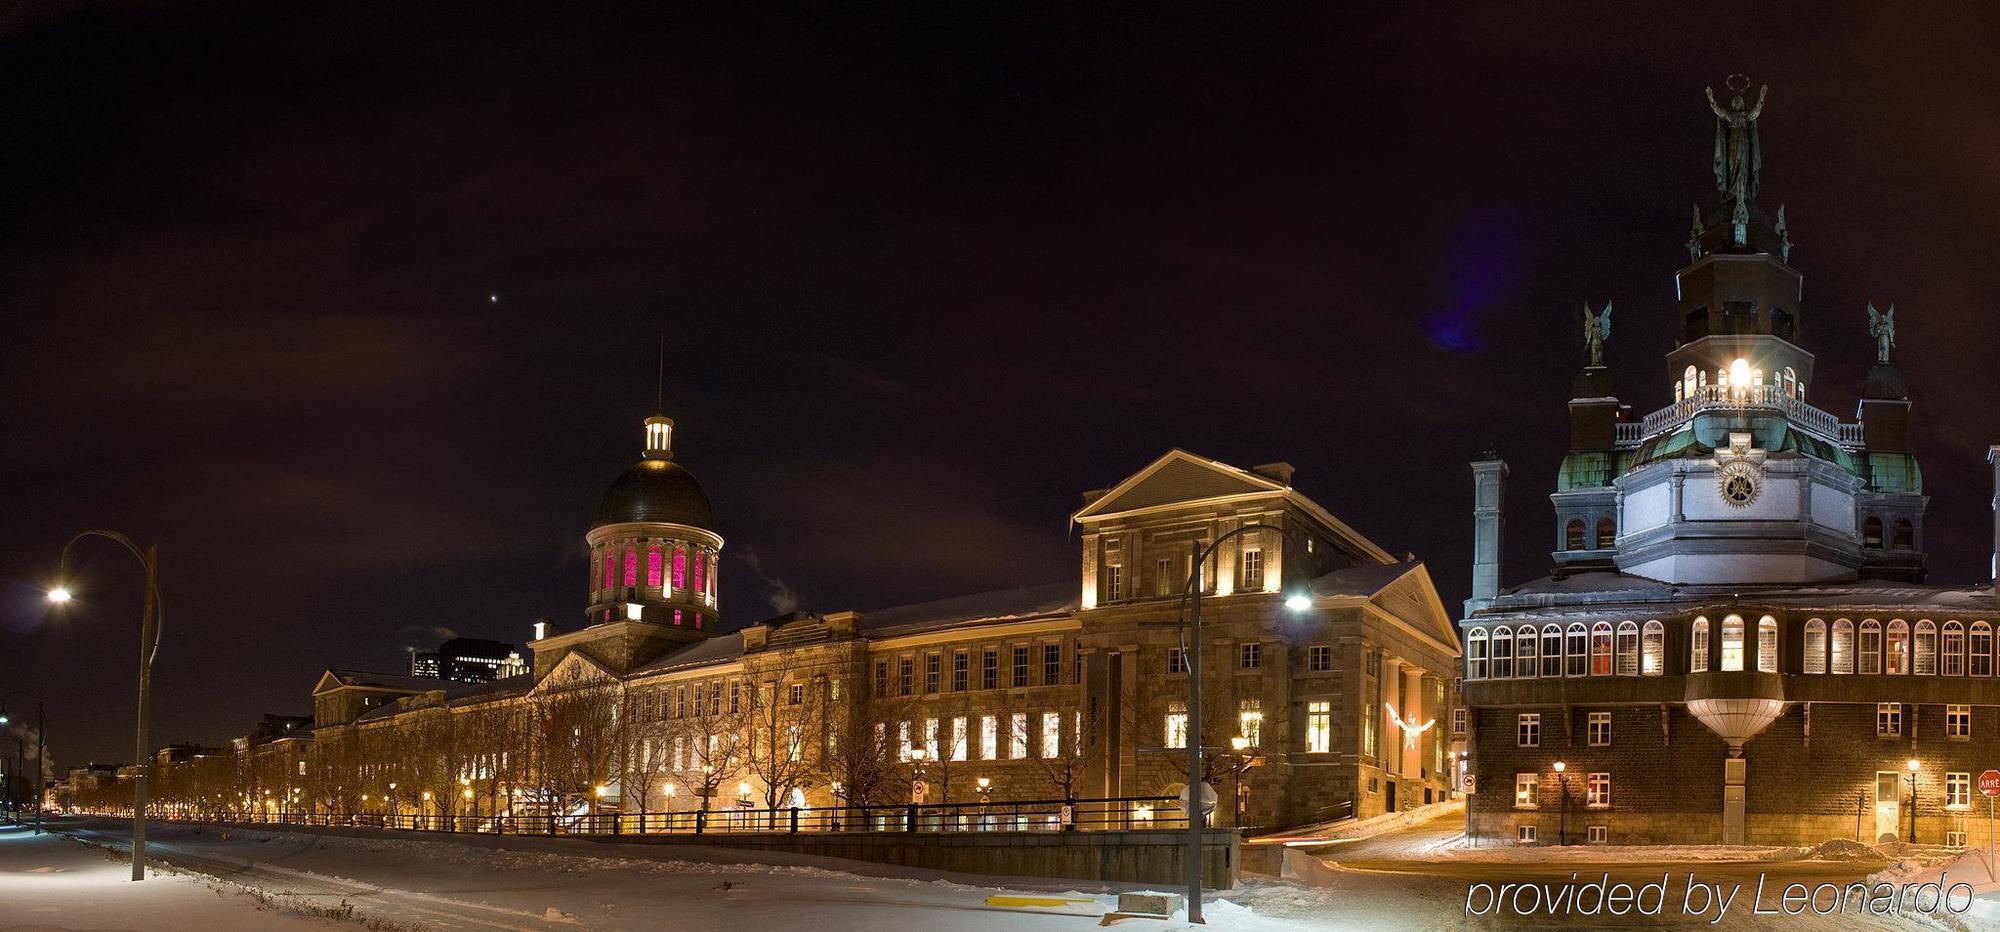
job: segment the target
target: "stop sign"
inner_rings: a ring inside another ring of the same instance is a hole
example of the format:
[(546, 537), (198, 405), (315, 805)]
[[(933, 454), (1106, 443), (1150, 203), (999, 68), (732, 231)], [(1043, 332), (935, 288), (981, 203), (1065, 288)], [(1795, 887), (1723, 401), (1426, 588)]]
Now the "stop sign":
[(1989, 797), (2000, 797), (2000, 770), (1989, 770), (1983, 772), (1980, 776), (1978, 786), (1982, 795)]

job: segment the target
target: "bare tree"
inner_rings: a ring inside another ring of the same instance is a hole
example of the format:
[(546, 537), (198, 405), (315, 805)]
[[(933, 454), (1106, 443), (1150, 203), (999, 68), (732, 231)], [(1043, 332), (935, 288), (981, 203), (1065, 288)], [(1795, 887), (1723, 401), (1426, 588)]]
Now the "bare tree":
[(745, 763), (749, 714), (743, 682), (739, 680), (714, 680), (696, 685), (694, 700), (686, 715), (679, 718), (671, 732), (681, 753), (676, 763), (682, 782), (693, 787), (700, 800), (700, 812), (708, 812), (721, 785), (740, 771)]
[(753, 684), (752, 707), (747, 717), (749, 732), (744, 753), (744, 768), (762, 784), (766, 809), (774, 812), (823, 772), (823, 740), (827, 689), (826, 678), (788, 655), (766, 673), (763, 682)]

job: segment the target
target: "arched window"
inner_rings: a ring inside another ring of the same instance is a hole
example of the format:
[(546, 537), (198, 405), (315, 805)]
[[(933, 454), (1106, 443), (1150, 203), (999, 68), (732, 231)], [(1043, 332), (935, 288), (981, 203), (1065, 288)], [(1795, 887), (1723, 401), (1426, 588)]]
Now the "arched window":
[(1614, 638), (1612, 625), (1607, 622), (1597, 622), (1591, 626), (1591, 674), (1595, 676), (1611, 674), (1613, 669), (1613, 642)]
[(1561, 677), (1563, 673), (1563, 649), (1561, 627), (1550, 623), (1541, 629), (1541, 676), (1550, 678)]
[(1941, 627), (1941, 673), (1947, 676), (1963, 676), (1965, 669), (1965, 639), (1963, 626), (1957, 621), (1949, 620)]
[(1572, 551), (1584, 550), (1585, 546), (1586, 525), (1581, 518), (1570, 518), (1565, 526), (1565, 549)]
[(1900, 619), (1893, 619), (1886, 627), (1884, 672), (1891, 675), (1906, 675), (1910, 672), (1909, 661), (1909, 629), (1907, 623)]
[(1743, 670), (1744, 652), (1744, 622), (1741, 617), (1733, 614), (1725, 617), (1721, 624), (1719, 659), (1718, 669), (1726, 672)]
[(691, 588), (695, 593), (695, 600), (700, 602), (706, 591), (706, 580), (707, 556), (706, 552), (697, 550), (695, 554)]
[(1631, 676), (1639, 674), (1639, 629), (1636, 623), (1626, 620), (1617, 626), (1615, 646), (1616, 650), (1616, 661), (1615, 672), (1621, 676)]
[(1824, 674), (1826, 670), (1826, 623), (1821, 619), (1815, 618), (1809, 620), (1805, 626), (1803, 638), (1803, 672), (1807, 674)]
[(1839, 619), (1834, 623), (1831, 650), (1831, 672), (1835, 674), (1851, 674), (1855, 671), (1854, 660), (1855, 655), (1853, 625), (1848, 619)]
[(1969, 628), (1969, 654), (1968, 671), (1970, 675), (1982, 677), (1991, 676), (1993, 672), (1993, 637), (1991, 628), (1986, 621), (1975, 621)]
[(1786, 367), (1782, 373), (1784, 393), (1789, 397), (1798, 398), (1798, 387), (1795, 370), (1791, 367)]
[(608, 590), (614, 587), (615, 580), (615, 556), (611, 551), (606, 550), (603, 557), (602, 589)]
[(1870, 549), (1883, 549), (1883, 523), (1879, 517), (1870, 516), (1863, 521), (1863, 547)]
[(1757, 668), (1760, 672), (1777, 673), (1778, 651), (1778, 624), (1772, 616), (1765, 615), (1758, 622), (1758, 645)]
[(1698, 388), (1701, 389), (1708, 387), (1708, 376), (1706, 371), (1700, 371), (1698, 374)]
[(638, 587), (639, 570), (638, 550), (634, 547), (629, 546), (624, 550), (623, 559), (623, 585), (629, 588)]
[(1525, 624), (1517, 628), (1515, 644), (1516, 676), (1520, 678), (1532, 678), (1536, 676), (1537, 668), (1537, 634), (1534, 626)]
[(1596, 526), (1596, 538), (1593, 548), (1598, 550), (1610, 549), (1614, 547), (1617, 534), (1615, 519), (1609, 516), (1604, 516), (1599, 519)]
[(1881, 673), (1882, 668), (1882, 632), (1880, 623), (1874, 619), (1866, 619), (1860, 624), (1857, 646), (1857, 672), (1865, 675)]
[(1490, 648), (1491, 662), (1491, 674), (1493, 679), (1505, 679), (1513, 677), (1513, 630), (1505, 625), (1493, 628)]
[(1485, 628), (1474, 628), (1468, 632), (1466, 650), (1467, 662), (1467, 678), (1474, 680), (1484, 680), (1488, 674), (1488, 659), (1487, 655), (1488, 635)]
[(673, 589), (677, 591), (684, 589), (686, 585), (687, 565), (687, 550), (683, 547), (676, 547), (673, 554), (671, 569), (671, 581)]
[(1661, 675), (1664, 671), (1664, 626), (1659, 620), (1650, 620), (1643, 625), (1641, 655), (1641, 674), (1651, 676)]
[(1937, 633), (1935, 625), (1929, 620), (1925, 619), (1917, 622), (1915, 626), (1914, 650), (1914, 673), (1918, 675), (1935, 675), (1937, 671)]
[(1588, 630), (1581, 622), (1575, 622), (1567, 627), (1565, 635), (1565, 675), (1571, 677), (1582, 677), (1588, 674)]
[(647, 555), (646, 586), (654, 588), (658, 588), (664, 585), (664, 570), (663, 549), (660, 543), (654, 542), (648, 546)]
[(1904, 550), (1915, 549), (1913, 523), (1908, 518), (1899, 518), (1894, 523), (1892, 529), (1892, 545), (1895, 549)]
[(1697, 394), (1698, 378), (1696, 367), (1689, 365), (1684, 371), (1681, 383), (1682, 394), (1687, 398), (1691, 399)]
[(1692, 623), (1691, 636), (1691, 653), (1690, 672), (1707, 672), (1709, 668), (1709, 643), (1710, 623), (1705, 617), (1699, 617)]

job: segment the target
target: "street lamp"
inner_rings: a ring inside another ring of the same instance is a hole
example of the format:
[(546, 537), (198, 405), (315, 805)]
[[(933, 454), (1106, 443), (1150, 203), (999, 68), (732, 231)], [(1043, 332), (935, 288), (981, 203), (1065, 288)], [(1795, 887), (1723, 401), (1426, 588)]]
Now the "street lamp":
[(1917, 777), (1920, 767), (1919, 761), (1911, 757), (1907, 762), (1908, 778), (1910, 786), (1911, 814), (1908, 840), (1911, 845), (1916, 842), (1917, 796)]
[(1569, 804), (1569, 795), (1565, 761), (1556, 761), (1553, 766), (1558, 778), (1561, 795), (1561, 807), (1559, 819), (1559, 845), (1566, 845), (1566, 821)]
[[(1181, 628), (1183, 632), (1183, 653), (1189, 686), (1188, 711), (1190, 726), (1187, 744), (1186, 803), (1187, 826), (1186, 853), (1188, 923), (1206, 924), (1201, 914), (1202, 846), (1205, 815), (1202, 798), (1205, 785), (1201, 734), (1202, 722), (1200, 610), (1206, 560), (1223, 544), (1239, 536), (1266, 531), (1285, 536), (1286, 530), (1274, 525), (1255, 523), (1245, 525), (1223, 534), (1205, 546), (1198, 539), (1191, 544), (1192, 559), (1181, 602), (1185, 620), (1140, 624), (1146, 626), (1168, 626)], [(1311, 595), (1298, 585), (1292, 574), (1286, 573), (1280, 578), (1295, 588), (1283, 601), (1284, 607), (1295, 612), (1311, 609)], [(1292, 548), (1285, 547), (1281, 556), (1292, 557)]]
[(157, 577), (158, 549), (156, 544), (142, 549), (126, 536), (110, 530), (90, 528), (74, 536), (63, 547), (59, 564), (58, 583), (48, 591), (47, 598), (52, 604), (61, 605), (73, 600), (67, 584), (71, 553), (76, 544), (88, 537), (101, 537), (119, 544), (139, 560), (144, 570), (144, 583), (141, 619), (138, 679), (138, 705), (135, 741), (132, 880), (145, 880), (145, 830), (148, 774), (151, 673), (161, 639), (164, 610)]

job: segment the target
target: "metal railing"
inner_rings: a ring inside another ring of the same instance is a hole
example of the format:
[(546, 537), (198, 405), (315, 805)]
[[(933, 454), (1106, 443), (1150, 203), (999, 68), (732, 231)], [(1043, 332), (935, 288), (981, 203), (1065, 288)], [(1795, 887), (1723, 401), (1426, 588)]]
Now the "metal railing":
[(426, 832), (559, 836), (845, 833), (1134, 831), (1186, 829), (1186, 821), (1174, 797), (1123, 797), (1069, 800), (1036, 800), (981, 803), (867, 805), (770, 809), (738, 806), (701, 810), (564, 814), (443, 815), (437, 814), (224, 811), (167, 815), (169, 821), (338, 827), (363, 827)]
[(1647, 415), (1637, 424), (1618, 424), (1616, 438), (1619, 443), (1636, 443), (1678, 427), (1700, 412), (1715, 409), (1770, 409), (1782, 413), (1797, 427), (1838, 445), (1855, 445), (1861, 442), (1860, 424), (1843, 424), (1837, 416), (1808, 404), (1801, 399), (1786, 393), (1778, 385), (1746, 386), (1699, 386), (1693, 394)]

